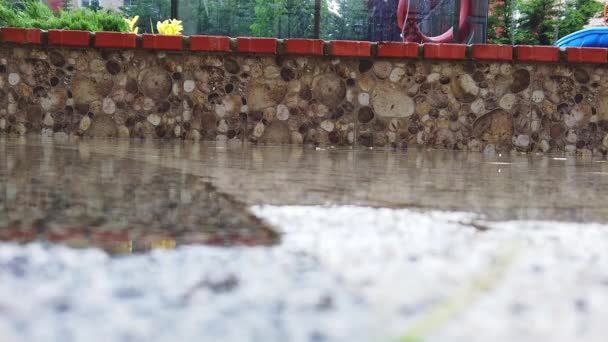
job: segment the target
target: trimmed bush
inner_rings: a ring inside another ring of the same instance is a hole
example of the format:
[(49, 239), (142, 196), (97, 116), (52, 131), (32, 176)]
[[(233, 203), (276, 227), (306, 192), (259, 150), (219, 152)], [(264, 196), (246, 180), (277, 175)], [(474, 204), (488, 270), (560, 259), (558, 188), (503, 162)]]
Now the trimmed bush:
[(74, 10), (62, 10), (58, 13), (54, 13), (47, 5), (37, 0), (28, 0), (18, 3), (12, 3), (7, 0), (0, 0), (0, 26), (24, 28), (57, 29), (95, 31), (129, 32), (129, 28), (121, 13), (105, 10), (78, 9)]

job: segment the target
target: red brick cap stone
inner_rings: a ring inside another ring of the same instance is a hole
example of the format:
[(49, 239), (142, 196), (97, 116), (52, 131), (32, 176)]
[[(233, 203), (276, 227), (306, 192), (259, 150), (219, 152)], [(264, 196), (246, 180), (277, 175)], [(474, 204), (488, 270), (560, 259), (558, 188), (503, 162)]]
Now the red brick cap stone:
[(604, 48), (566, 48), (567, 56), (567, 61), (573, 63), (607, 63), (607, 55), (608, 49)]
[(310, 55), (324, 55), (324, 40), (308, 39), (287, 39), (284, 41), (285, 53), (287, 54)]
[(77, 47), (86, 47), (90, 46), (90, 40), (91, 32), (87, 31), (67, 30), (48, 30), (48, 41), (50, 45), (74, 46)]
[(371, 43), (362, 41), (331, 41), (331, 55), (335, 56), (354, 57), (371, 57)]
[(136, 48), (137, 40), (137, 35), (132, 33), (110, 32), (95, 32), (95, 47), (106, 48)]
[(488, 60), (511, 61), (513, 58), (513, 47), (510, 45), (479, 44), (478, 44), (472, 44), (472, 58), (476, 60)]
[(38, 29), (8, 28), (6, 27), (0, 29), (0, 33), (2, 37), (2, 41), (5, 42), (25, 44), (41, 44), (41, 36), (42, 30)]
[(147, 34), (143, 34), (143, 41), (142, 46), (144, 49), (167, 50), (182, 50), (183, 36), (179, 35), (169, 35)]
[(224, 52), (231, 52), (230, 43), (230, 38), (226, 36), (209, 36), (195, 35), (190, 37), (190, 51), (201, 51)]
[(456, 60), (465, 58), (466, 49), (466, 45), (458, 44), (424, 44), (424, 57), (430, 59), (437, 59)]
[(277, 50), (277, 39), (273, 38), (259, 38), (241, 37), (237, 37), (237, 51), (243, 53), (248, 53), (271, 54), (276, 54)]
[(378, 45), (377, 56), (380, 57), (406, 58), (417, 58), (419, 49), (419, 44), (415, 43), (384, 42), (379, 42)]
[(541, 62), (558, 62), (559, 58), (559, 48), (550, 46), (527, 46), (517, 46), (518, 57), (516, 58), (520, 61)]

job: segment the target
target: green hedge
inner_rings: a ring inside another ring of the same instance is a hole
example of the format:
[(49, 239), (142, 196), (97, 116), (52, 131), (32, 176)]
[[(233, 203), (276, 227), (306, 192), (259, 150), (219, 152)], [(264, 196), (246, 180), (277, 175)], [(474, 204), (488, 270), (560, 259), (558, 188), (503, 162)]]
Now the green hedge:
[(8, 0), (0, 0), (0, 26), (25, 28), (54, 29), (80, 30), (91, 31), (103, 31), (128, 32), (129, 28), (123, 17), (120, 13), (104, 10), (95, 11), (90, 9), (63, 10), (58, 13), (54, 13), (47, 5), (37, 0), (28, 0), (18, 3), (13, 3)]

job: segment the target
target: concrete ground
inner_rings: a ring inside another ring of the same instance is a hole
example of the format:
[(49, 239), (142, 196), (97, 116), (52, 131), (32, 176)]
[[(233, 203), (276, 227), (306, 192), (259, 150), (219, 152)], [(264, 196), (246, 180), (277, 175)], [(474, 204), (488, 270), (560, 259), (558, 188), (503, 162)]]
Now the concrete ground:
[(608, 333), (608, 230), (604, 193), (608, 183), (608, 165), (604, 160), (571, 156), (489, 155), (451, 152), (308, 149), (192, 144), (95, 141), (2, 140), (0, 149), (0, 236), (5, 242), (0, 243), (0, 335), (3, 341), (537, 341), (604, 341)]

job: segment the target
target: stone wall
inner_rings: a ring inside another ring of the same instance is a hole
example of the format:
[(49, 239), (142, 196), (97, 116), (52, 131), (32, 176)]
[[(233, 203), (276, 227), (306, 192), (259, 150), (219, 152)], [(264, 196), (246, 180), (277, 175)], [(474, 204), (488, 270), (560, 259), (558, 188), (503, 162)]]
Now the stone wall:
[(508, 150), (554, 152), (605, 153), (608, 146), (608, 72), (606, 64), (536, 63), (509, 61), (398, 59), (363, 57), (227, 54), (185, 51), (176, 52), (135, 49), (100, 49), (0, 44), (0, 135), (36, 134), (62, 136), (103, 137), (237, 141), (271, 144), (297, 144), (402, 148), (417, 146), (463, 150)]

